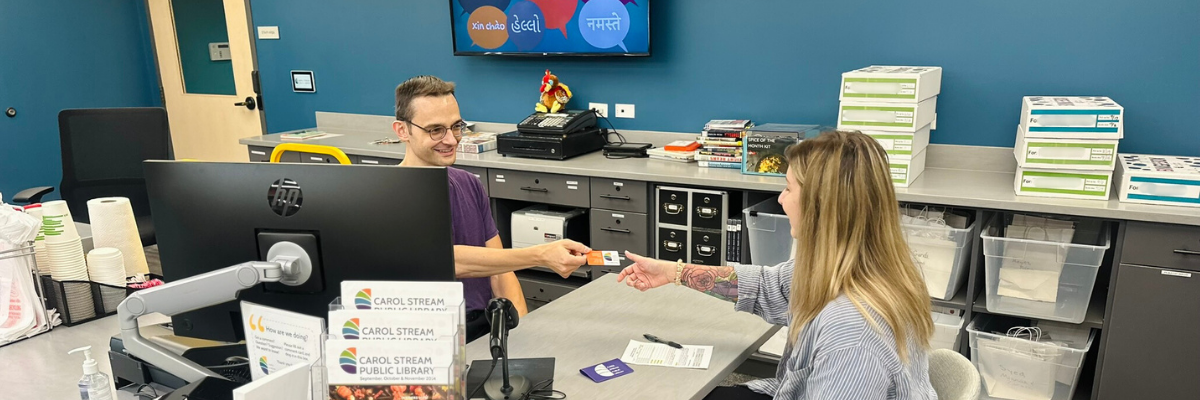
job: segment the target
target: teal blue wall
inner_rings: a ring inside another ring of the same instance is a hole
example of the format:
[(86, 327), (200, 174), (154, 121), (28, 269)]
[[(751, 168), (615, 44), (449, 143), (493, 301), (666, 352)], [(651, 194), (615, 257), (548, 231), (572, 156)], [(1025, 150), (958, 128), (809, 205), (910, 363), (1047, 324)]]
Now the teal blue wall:
[(0, 99), (0, 112), (10, 106), (18, 110), (16, 118), (0, 117), (0, 189), (6, 202), (19, 190), (35, 186), (58, 186), (61, 179), (61, 164), (57, 115), (64, 108), (130, 107), (161, 106), (144, 0), (79, 1), (75, 0), (0, 0)]
[[(268, 129), (273, 132), (314, 126), (314, 110), (392, 115), (394, 85), (416, 74), (434, 74), (457, 82), (465, 118), (484, 121), (517, 122), (532, 111), (543, 69), (552, 68), (576, 93), (575, 106), (591, 101), (636, 104), (636, 120), (613, 119), (620, 128), (696, 132), (712, 118), (751, 118), (760, 122), (835, 122), (840, 73), (871, 64), (937, 65), (945, 68), (933, 143), (1013, 146), (1022, 95), (1109, 95), (1126, 107), (1126, 134), (1121, 151), (1200, 156), (1194, 120), (1200, 109), (1200, 0), (1129, 1), (1125, 0), (849, 0), (827, 1), (761, 0), (651, 0), (651, 58), (506, 58), (453, 56), (448, 0), (401, 1), (251, 0), (254, 25), (279, 26), (282, 40), (257, 40), (258, 61), (263, 79)], [(316, 94), (298, 94), (291, 91), (289, 70), (315, 70), (319, 87)]]
[(179, 55), (183, 72), (186, 92), (196, 94), (213, 94), (236, 95), (231, 60), (216, 61), (211, 60), (208, 43), (228, 42), (223, 0), (174, 0), (172, 4), (179, 47)]

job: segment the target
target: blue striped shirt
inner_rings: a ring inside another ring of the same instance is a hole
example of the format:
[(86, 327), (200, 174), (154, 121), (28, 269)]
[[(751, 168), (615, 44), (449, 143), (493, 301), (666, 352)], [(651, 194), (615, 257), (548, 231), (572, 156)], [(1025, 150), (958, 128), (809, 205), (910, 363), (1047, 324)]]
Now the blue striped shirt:
[[(748, 386), (756, 392), (772, 396), (776, 399), (799, 400), (851, 399), (860, 400), (877, 399), (881, 400), (938, 399), (929, 380), (927, 351), (910, 339), (908, 346), (908, 363), (900, 361), (892, 330), (882, 318), (869, 310), (880, 329), (874, 329), (844, 294), (826, 305), (815, 318), (803, 328), (795, 344), (786, 347), (775, 378), (750, 382)], [(793, 261), (789, 260), (774, 267), (736, 266), (738, 281), (738, 299), (735, 306), (736, 310), (753, 313), (774, 324), (788, 325), (790, 318), (788, 303), (793, 273)]]

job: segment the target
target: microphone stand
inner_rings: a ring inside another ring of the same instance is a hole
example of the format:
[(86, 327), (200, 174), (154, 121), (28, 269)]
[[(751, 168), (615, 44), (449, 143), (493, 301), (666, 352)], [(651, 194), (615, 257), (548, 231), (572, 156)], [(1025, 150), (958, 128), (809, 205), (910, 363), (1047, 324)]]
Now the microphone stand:
[(530, 383), (526, 377), (520, 375), (510, 376), (507, 352), (507, 342), (509, 331), (506, 321), (508, 317), (507, 312), (511, 310), (499, 306), (493, 313), (491, 321), (492, 327), (490, 342), (494, 362), (502, 358), (502, 377), (489, 379), (484, 386), (485, 393), (489, 400), (512, 400), (519, 399), (530, 390)]

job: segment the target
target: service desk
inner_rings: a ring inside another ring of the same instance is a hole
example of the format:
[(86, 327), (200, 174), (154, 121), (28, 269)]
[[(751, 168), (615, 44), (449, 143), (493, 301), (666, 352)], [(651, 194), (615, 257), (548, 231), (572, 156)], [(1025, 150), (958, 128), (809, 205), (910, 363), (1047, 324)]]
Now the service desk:
[[(527, 315), (510, 333), (508, 354), (512, 358), (556, 357), (553, 389), (563, 391), (572, 400), (597, 399), (701, 399), (762, 345), (778, 328), (749, 313), (735, 312), (731, 303), (708, 296), (689, 288), (670, 285), (642, 293), (616, 281), (615, 276), (609, 275), (592, 282)], [(712, 345), (713, 351), (710, 367), (704, 370), (632, 365), (632, 374), (597, 384), (580, 373), (580, 369), (620, 357), (631, 339), (642, 341), (646, 333), (687, 345)], [(468, 360), (490, 359), (488, 337), (467, 344)], [(498, 366), (494, 376), (500, 375)]]

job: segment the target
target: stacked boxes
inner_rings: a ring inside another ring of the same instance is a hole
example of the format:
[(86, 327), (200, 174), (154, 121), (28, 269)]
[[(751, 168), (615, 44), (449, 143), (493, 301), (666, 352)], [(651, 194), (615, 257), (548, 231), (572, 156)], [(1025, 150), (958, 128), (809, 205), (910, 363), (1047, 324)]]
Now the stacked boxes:
[(706, 124), (698, 141), (702, 146), (695, 157), (700, 167), (709, 168), (718, 168), (741, 169), (743, 157), (742, 142), (746, 132), (754, 124), (749, 120), (711, 120)]
[(1113, 173), (1117, 163), (1118, 140), (1123, 137), (1123, 108), (1107, 97), (1055, 97), (1029, 96), (1023, 98), (1021, 122), (1018, 128), (1014, 152), (1018, 165), (1014, 186), (1017, 195), (1107, 200), (1110, 194)]
[(1121, 154), (1115, 184), (1118, 189), (1120, 202), (1200, 207), (1200, 157), (1181, 157), (1129, 154)]
[(924, 151), (929, 141), (929, 132), (936, 126), (936, 103), (940, 88), (942, 67), (871, 66), (842, 74), (838, 128), (857, 130), (875, 138), (888, 150), (894, 184), (899, 187), (907, 187), (920, 176), (924, 169), (926, 155)]

